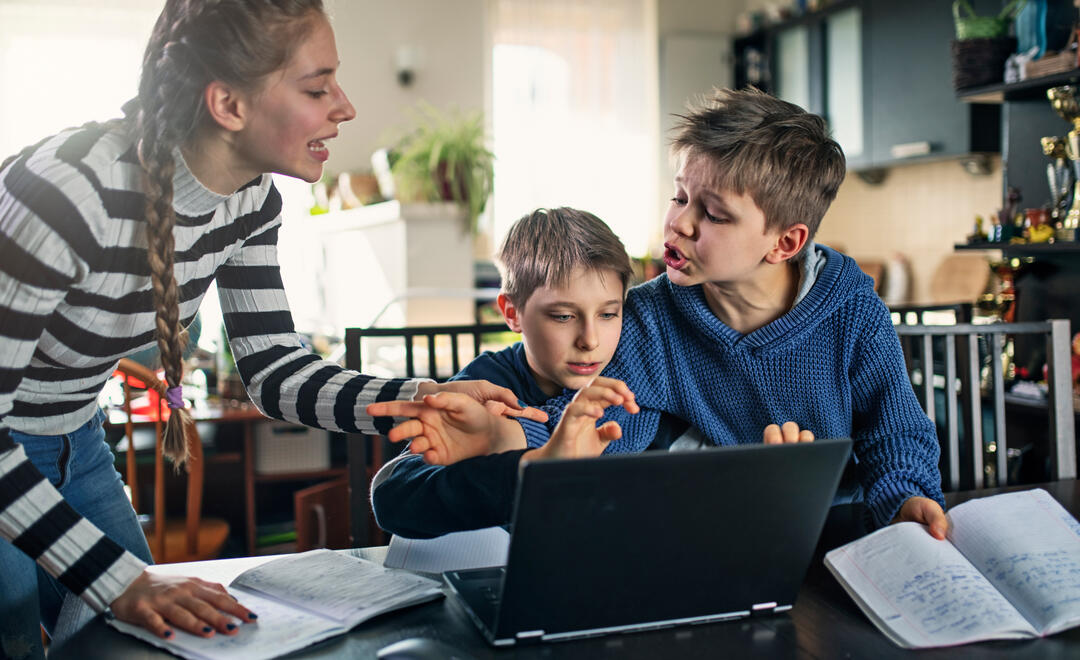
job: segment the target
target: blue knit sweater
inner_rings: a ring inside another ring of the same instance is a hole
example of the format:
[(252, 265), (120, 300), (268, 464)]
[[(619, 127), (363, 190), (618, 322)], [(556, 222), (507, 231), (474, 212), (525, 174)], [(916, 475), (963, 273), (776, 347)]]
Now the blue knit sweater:
[[(623, 424), (624, 436), (609, 446), (607, 452), (641, 452), (651, 441), (650, 428), (660, 416), (645, 411), (662, 411), (687, 420), (717, 446), (760, 442), (765, 425), (794, 421), (820, 438), (852, 437), (859, 481), (874, 527), (886, 525), (909, 496), (927, 496), (944, 505), (938, 466), (939, 448), (935, 427), (921, 409), (908, 380), (901, 348), (887, 309), (873, 289), (873, 280), (859, 270), (854, 260), (820, 244), (826, 264), (806, 296), (782, 317), (744, 336), (723, 323), (709, 310), (701, 286), (679, 287), (664, 275), (630, 290), (625, 308), (622, 336), (617, 351), (603, 375), (626, 381), (644, 411), (633, 417), (620, 408), (609, 408), (605, 418)], [(568, 392), (544, 407), (552, 415), (547, 425), (522, 421), (530, 446), (543, 445), (571, 396)], [(768, 487), (768, 475), (762, 475), (762, 486)]]

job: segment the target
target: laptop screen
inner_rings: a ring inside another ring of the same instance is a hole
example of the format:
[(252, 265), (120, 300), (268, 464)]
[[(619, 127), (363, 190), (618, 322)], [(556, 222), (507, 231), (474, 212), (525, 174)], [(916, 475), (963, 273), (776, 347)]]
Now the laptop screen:
[(681, 453), (652, 452), (585, 459), (528, 463), (519, 481), (510, 549), (496, 625), (496, 637), (543, 630), (545, 635), (749, 613), (755, 609), (784, 609), (793, 603), (809, 563), (851, 447), (850, 439), (838, 439), (791, 445), (747, 445)]

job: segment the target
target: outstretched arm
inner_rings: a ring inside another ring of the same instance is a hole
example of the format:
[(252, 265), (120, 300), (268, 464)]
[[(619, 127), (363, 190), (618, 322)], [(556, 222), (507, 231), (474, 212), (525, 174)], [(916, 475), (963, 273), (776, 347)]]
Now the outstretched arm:
[[(394, 423), (390, 418), (374, 418), (364, 412), (367, 405), (378, 401), (411, 400), (429, 392), (444, 391), (464, 393), (481, 402), (495, 401), (513, 410), (520, 410), (517, 398), (509, 389), (481, 381), (440, 384), (418, 379), (381, 379), (348, 370), (333, 362), (321, 359), (303, 346), (295, 330), (277, 260), (277, 242), (280, 225), (280, 196), (272, 186), (258, 215), (266, 224), (251, 229), (252, 233), (216, 273), (220, 301), (230, 346), (239, 372), (251, 399), (266, 416), (314, 427), (343, 432), (386, 435)], [(530, 410), (527, 414), (542, 420), (544, 416)]]
[(408, 538), (430, 538), (452, 532), (509, 524), (517, 482), (519, 461), (524, 449), (466, 459), (451, 465), (427, 465), (420, 455), (406, 453), (386, 464), (373, 479), (371, 495), (372, 508), (379, 527), (396, 535)]
[(943, 537), (946, 524), (939, 466), (940, 448), (935, 428), (919, 404), (909, 384), (899, 341), (883, 304), (874, 301), (880, 315), (873, 330), (862, 335), (852, 358), (852, 378), (853, 404), (852, 437), (871, 527), (877, 528), (898, 520), (918, 521), (928, 525), (932, 534), (939, 538)]
[(386, 435), (394, 443), (412, 438), (409, 451), (423, 456), (426, 463), (438, 465), (446, 465), (471, 457), (525, 448), (525, 439), (520, 426), (508, 418), (519, 415), (519, 411), (508, 409), (502, 402), (490, 401), (482, 405), (467, 394), (459, 392), (445, 392), (426, 396), (420, 401), (389, 401), (370, 404), (367, 409), (368, 414), (377, 417), (385, 416), (404, 417), (408, 419), (389, 430)]

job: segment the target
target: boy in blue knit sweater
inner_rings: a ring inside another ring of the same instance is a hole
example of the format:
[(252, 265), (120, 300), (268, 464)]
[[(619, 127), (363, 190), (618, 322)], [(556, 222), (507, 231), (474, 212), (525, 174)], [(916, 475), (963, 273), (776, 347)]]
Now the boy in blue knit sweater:
[[(666, 413), (687, 420), (715, 446), (758, 441), (762, 427), (789, 419), (820, 437), (852, 437), (857, 481), (873, 528), (904, 519), (925, 524), (936, 538), (944, 538), (946, 526), (938, 466), (939, 449), (935, 429), (918, 404), (907, 379), (901, 350), (887, 309), (852, 259), (811, 241), (845, 174), (844, 156), (821, 118), (758, 91), (718, 90), (707, 103), (684, 116), (672, 144), (678, 167), (673, 196), (664, 222), (666, 273), (628, 292), (620, 345), (603, 375), (626, 382), (641, 407), (631, 434), (627, 412), (611, 407), (602, 420), (619, 422), (627, 432), (604, 450), (610, 453), (641, 451), (650, 441), (646, 429)], [(524, 432), (529, 447), (543, 447), (570, 395), (566, 393), (548, 403), (549, 423), (509, 422)], [(491, 475), (493, 490), (514, 483), (511, 475)], [(438, 427), (444, 419), (430, 414), (424, 423)], [(445, 443), (456, 444), (457, 433), (439, 436)]]

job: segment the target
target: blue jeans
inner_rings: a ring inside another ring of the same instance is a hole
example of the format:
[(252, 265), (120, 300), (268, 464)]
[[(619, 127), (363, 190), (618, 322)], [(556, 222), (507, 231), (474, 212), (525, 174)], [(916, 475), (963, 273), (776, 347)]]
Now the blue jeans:
[[(71, 433), (55, 436), (36, 436), (10, 431), (14, 441), (21, 444), (33, 465), (55, 486), (70, 505), (113, 540), (147, 563), (152, 563), (150, 551), (133, 509), (124, 492), (120, 474), (115, 470), (113, 453), (104, 440), (104, 413), (99, 411), (93, 419)], [(42, 569), (36, 563), (8, 541), (0, 539), (0, 657), (44, 659), (39, 625), (43, 625), (51, 638), (58, 642), (70, 635), (94, 616), (93, 610)]]

